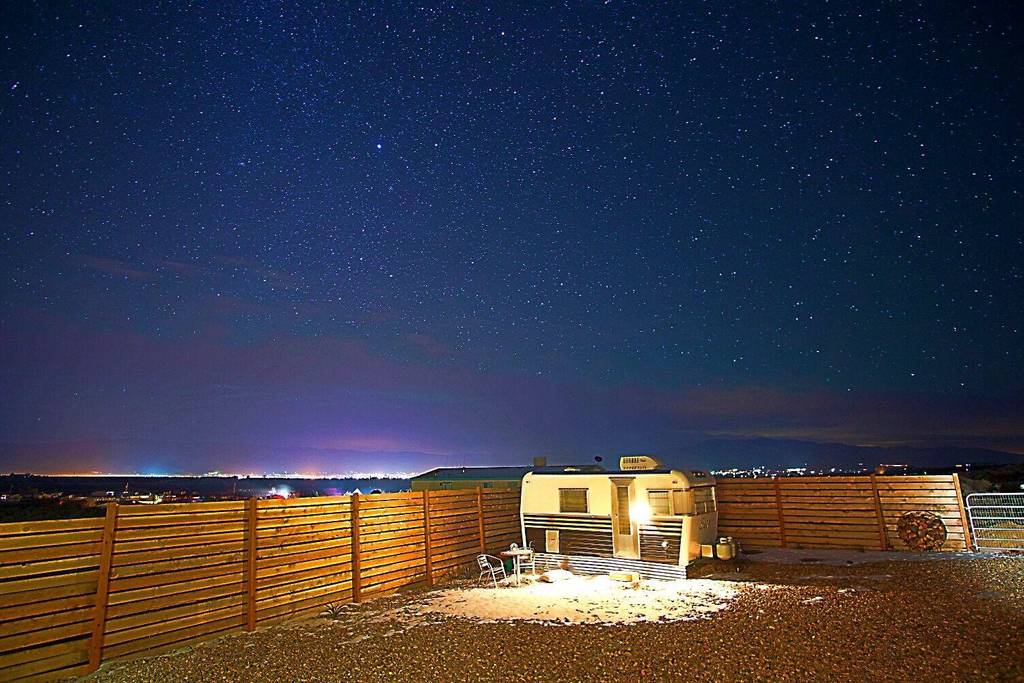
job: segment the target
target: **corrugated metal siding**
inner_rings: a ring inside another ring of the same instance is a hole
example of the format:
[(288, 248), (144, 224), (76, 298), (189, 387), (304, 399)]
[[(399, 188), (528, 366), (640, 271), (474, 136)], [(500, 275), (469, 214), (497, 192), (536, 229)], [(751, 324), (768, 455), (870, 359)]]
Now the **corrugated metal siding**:
[(623, 571), (636, 572), (646, 579), (678, 580), (687, 578), (685, 566), (662, 564), (649, 561), (614, 558), (603, 558), (565, 554), (538, 553), (536, 557), (538, 570), (559, 568), (566, 562), (570, 570), (576, 573), (592, 575), (606, 574), (612, 571)]
[(610, 517), (574, 515), (524, 515), (524, 524), (527, 542), (532, 542), (535, 550), (543, 550), (545, 546), (545, 530), (559, 530), (559, 549), (562, 554), (583, 555), (592, 555), (598, 557), (613, 557), (612, 523)]
[(678, 564), (680, 552), (682, 523), (682, 519), (655, 519), (650, 522), (640, 525), (640, 555), (643, 560), (663, 563)]

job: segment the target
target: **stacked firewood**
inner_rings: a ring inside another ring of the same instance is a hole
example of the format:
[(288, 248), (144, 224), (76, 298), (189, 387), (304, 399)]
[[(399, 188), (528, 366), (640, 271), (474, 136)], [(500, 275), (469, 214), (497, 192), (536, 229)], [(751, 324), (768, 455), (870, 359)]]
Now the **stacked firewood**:
[(947, 540), (947, 529), (941, 518), (930, 512), (919, 511), (915, 512), (907, 512), (900, 517), (897, 524), (897, 531), (900, 538), (910, 549), (921, 551), (940, 550)]

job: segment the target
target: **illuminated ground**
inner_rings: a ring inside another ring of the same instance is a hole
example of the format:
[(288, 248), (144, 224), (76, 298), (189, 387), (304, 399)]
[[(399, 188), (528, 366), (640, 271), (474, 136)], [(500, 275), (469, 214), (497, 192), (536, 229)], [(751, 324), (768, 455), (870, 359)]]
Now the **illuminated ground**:
[[(620, 625), (487, 622), (436, 614), (416, 616), (415, 604), (431, 594), (406, 594), (352, 607), (339, 622), (319, 620), (228, 637), (175, 654), (105, 666), (96, 677), (103, 681), (497, 681), (601, 681), (722, 680), (849, 681), (884, 680), (948, 681), (961, 680), (1024, 680), (1024, 559), (947, 560), (853, 564), (743, 562), (735, 566), (708, 568), (717, 577), (746, 581), (726, 608), (700, 619)], [(769, 585), (772, 589), (752, 589), (753, 584)]]
[(647, 580), (631, 582), (614, 581), (607, 576), (575, 576), (565, 572), (566, 578), (553, 583), (534, 580), (530, 574), (517, 581), (511, 577), (496, 591), (492, 586), (474, 587), (458, 587), (433, 592), (424, 598), (398, 609), (398, 616), (408, 619), (432, 620), (438, 615), (493, 622), (511, 620), (566, 624), (622, 624), (657, 621), (672, 621), (707, 618), (724, 609), (744, 590), (771, 590), (770, 586), (755, 583), (700, 579), (672, 581)]

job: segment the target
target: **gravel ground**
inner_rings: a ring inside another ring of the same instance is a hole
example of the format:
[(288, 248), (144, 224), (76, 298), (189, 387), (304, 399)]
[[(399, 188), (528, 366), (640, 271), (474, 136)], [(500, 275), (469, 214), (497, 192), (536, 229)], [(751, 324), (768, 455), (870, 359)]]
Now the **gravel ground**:
[(412, 592), (349, 607), (340, 621), (314, 620), (226, 637), (160, 657), (108, 664), (88, 679), (98, 681), (437, 681), (722, 681), (745, 680), (798, 681), (1024, 681), (1024, 558), (918, 561), (896, 561), (838, 566), (806, 561), (794, 564), (740, 561), (727, 568), (717, 564), (700, 572), (711, 577), (775, 585), (774, 590), (745, 590), (724, 610), (704, 620), (623, 625), (546, 625), (530, 623), (483, 623), (451, 617), (408, 619), (406, 605), (423, 594)]

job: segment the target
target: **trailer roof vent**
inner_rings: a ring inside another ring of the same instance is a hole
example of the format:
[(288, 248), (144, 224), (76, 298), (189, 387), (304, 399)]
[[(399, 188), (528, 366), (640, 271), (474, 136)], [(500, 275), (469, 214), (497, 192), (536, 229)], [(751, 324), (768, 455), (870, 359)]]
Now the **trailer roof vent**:
[(653, 470), (658, 468), (661, 464), (655, 458), (645, 455), (629, 455), (621, 457), (619, 462), (620, 470), (625, 471), (638, 471)]

